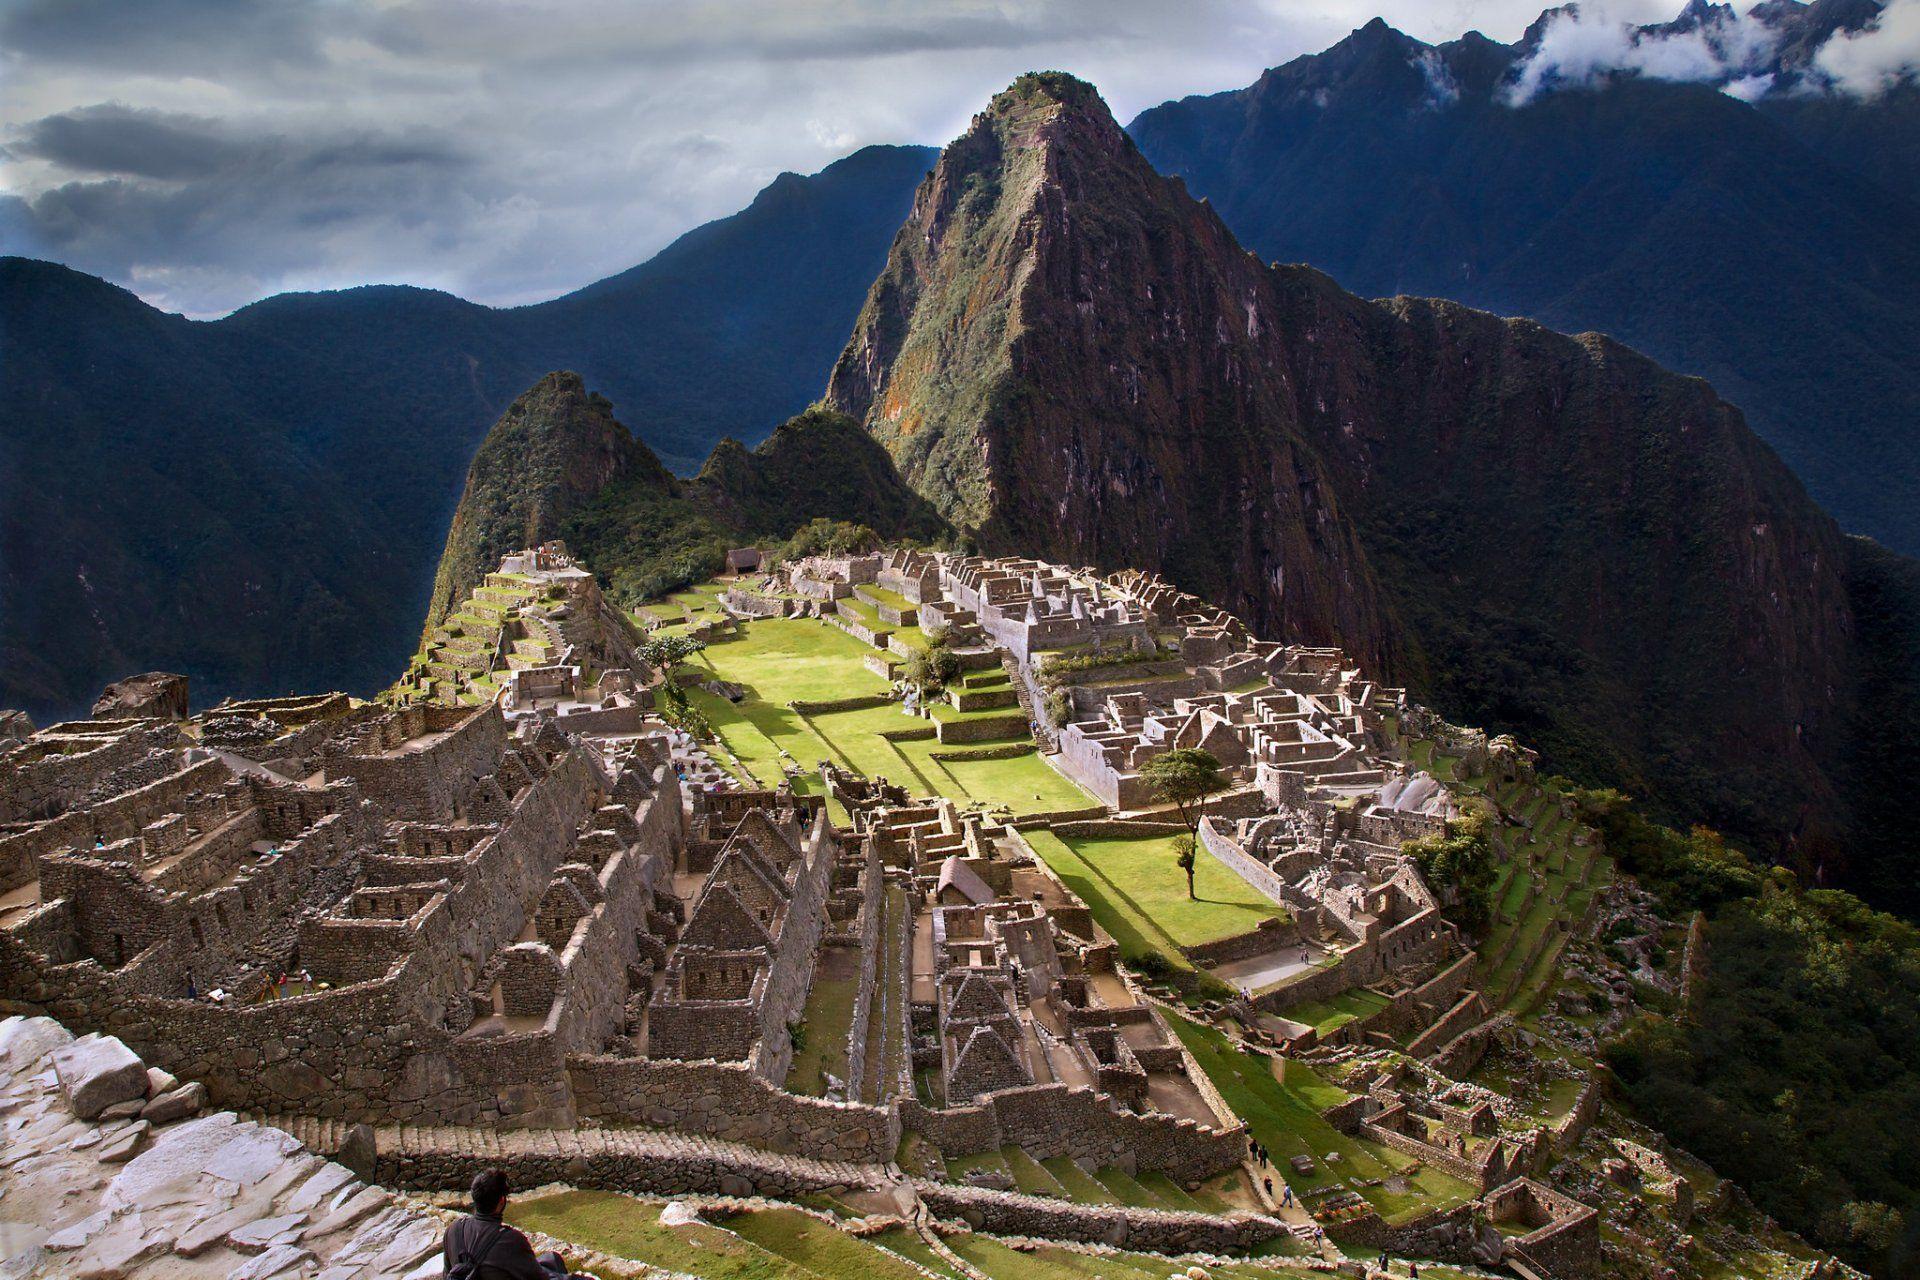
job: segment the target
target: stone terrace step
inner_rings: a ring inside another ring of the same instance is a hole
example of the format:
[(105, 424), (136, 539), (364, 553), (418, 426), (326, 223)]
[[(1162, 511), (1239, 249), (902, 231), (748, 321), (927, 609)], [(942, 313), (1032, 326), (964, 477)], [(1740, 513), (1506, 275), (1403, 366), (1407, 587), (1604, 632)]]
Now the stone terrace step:
[[(776, 1193), (882, 1186), (892, 1181), (886, 1167), (787, 1155), (694, 1134), (634, 1128), (526, 1129), (408, 1125), (373, 1128), (380, 1179), (408, 1186), (458, 1188), (485, 1164), (521, 1165), (543, 1181), (562, 1180), (584, 1186), (606, 1183), (610, 1189), (747, 1194), (746, 1185)], [(338, 1152), (353, 1126), (346, 1122), (302, 1115), (265, 1115), (252, 1117), (288, 1132), (312, 1150), (329, 1155)], [(744, 1181), (722, 1186), (724, 1179)]]

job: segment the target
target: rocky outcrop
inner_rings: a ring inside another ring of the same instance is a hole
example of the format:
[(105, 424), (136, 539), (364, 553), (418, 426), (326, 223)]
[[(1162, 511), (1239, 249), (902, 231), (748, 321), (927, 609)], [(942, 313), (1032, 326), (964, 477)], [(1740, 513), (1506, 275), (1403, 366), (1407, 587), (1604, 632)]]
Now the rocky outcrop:
[[(169, 1078), (149, 1071), (116, 1040), (74, 1036), (49, 1018), (0, 1019), (0, 1109), (7, 1117), (6, 1143), (0, 1147), (0, 1185), (9, 1229), (0, 1233), (0, 1276), (70, 1275), (155, 1280), (190, 1275), (249, 1280), (316, 1274), (378, 1278), (438, 1276), (443, 1225), (433, 1216), (402, 1207), (389, 1192), (362, 1183), (348, 1169), (311, 1154), (284, 1132), (222, 1112), (199, 1114), (202, 1085), (177, 1086), (149, 1100), (140, 1114), (112, 1116), (122, 1099), (99, 1121), (76, 1113), (64, 1089), (71, 1073), (86, 1064), (83, 1089), (111, 1079), (114, 1093), (141, 1095)], [(50, 1063), (63, 1089), (48, 1089), (43, 1082)], [(91, 1111), (93, 1096), (85, 1094), (81, 1109)]]
[(113, 1036), (87, 1035), (71, 1041), (52, 1052), (52, 1062), (62, 1095), (73, 1114), (83, 1119), (93, 1119), (109, 1108), (137, 1100), (143, 1104), (149, 1087), (145, 1065), (123, 1042)]
[(97, 698), (91, 710), (92, 718), (102, 720), (153, 718), (183, 720), (189, 715), (189, 679), (183, 675), (161, 672), (151, 672), (125, 678), (108, 685)]

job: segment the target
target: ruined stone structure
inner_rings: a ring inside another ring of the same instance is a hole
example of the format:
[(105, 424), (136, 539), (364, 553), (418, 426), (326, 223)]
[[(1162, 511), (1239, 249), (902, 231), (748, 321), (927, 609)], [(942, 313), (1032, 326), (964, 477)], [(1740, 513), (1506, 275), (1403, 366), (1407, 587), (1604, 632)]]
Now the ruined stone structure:
[[(1195, 1186), (1247, 1163), (1249, 1134), (1083, 903), (1038, 856), (1018, 827), (1167, 834), (1139, 770), (1162, 751), (1201, 746), (1223, 762), (1234, 787), (1200, 822), (1200, 849), (1274, 907), (1256, 929), (1184, 948), (1187, 961), (1227, 983), (1242, 1037), (1301, 1052), (1400, 1052), (1326, 1122), (1467, 1182), (1541, 1275), (1582, 1275), (1590, 1222), (1533, 1177), (1578, 1134), (1514, 1130), (1461, 1078), (1503, 1025), (1471, 982), (1474, 959), (1401, 842), (1443, 830), (1459, 809), (1450, 788), (1400, 759), (1394, 725), (1424, 714), (1329, 650), (1253, 640), (1238, 621), (1152, 577), (911, 550), (776, 563), (741, 554), (724, 608), (748, 616), (815, 616), (868, 642), (868, 666), (887, 677), (931, 632), (983, 679), (952, 682), (928, 738), (1036, 731), (1052, 765), (1103, 801), (1100, 808), (1015, 821), (824, 764), (817, 786), (750, 787), (651, 710), (658, 676), (637, 659), (633, 631), (558, 543), (511, 555), (452, 617), (386, 704), (335, 694), (229, 703), (182, 721), (169, 712), (16, 731), (0, 749), (0, 1012), (49, 1013), (76, 1031), (112, 1034), (164, 1071), (203, 1084), (213, 1104), (266, 1116), (325, 1151), (370, 1125), (384, 1177), (419, 1186), (453, 1186), (481, 1163), (504, 1159), (521, 1177), (645, 1191), (783, 1195), (887, 1181), (908, 1137), (938, 1164), (1008, 1151)], [(1058, 1205), (997, 1185), (914, 1182), (914, 1196), (967, 1218), (1072, 1238), (1257, 1243), (1283, 1230), (1274, 1220)], [(1322, 1037), (1288, 1011), (1359, 987), (1380, 1009)], [(1450, 739), (1499, 776), (1531, 776), (1526, 752), (1460, 732)], [(833, 1076), (802, 1085), (795, 1047), (811, 1034), (845, 1035)], [(825, 1032), (808, 1023), (817, 992), (851, 982), (852, 1018)], [(871, 696), (796, 709), (826, 712), (885, 703)]]

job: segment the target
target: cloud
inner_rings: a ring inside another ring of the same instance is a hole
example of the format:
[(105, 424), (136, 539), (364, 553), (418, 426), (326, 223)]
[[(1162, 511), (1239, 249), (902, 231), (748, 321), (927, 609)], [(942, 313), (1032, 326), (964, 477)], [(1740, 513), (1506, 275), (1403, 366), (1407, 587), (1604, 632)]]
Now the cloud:
[[(542, 0), (538, 3), (401, 0), (0, 0), (0, 249), (58, 258), (190, 315), (220, 314), (276, 290), (390, 282), (442, 287), (479, 301), (507, 305), (547, 298), (638, 263), (696, 224), (737, 211), (781, 171), (812, 172), (867, 143), (945, 143), (1021, 71), (1060, 67), (1095, 82), (1121, 119), (1171, 97), (1245, 87), (1265, 69), (1328, 46), (1378, 13), (1420, 40), (1449, 39), (1472, 26), (1501, 41), (1518, 37), (1542, 0), (1094, 0), (817, 0)], [(1430, 102), (1444, 107), (1456, 91), (1437, 64), (1427, 67)], [(1655, 13), (1675, 0), (1612, 0)]]
[(1637, 75), (1659, 80), (1741, 85), (1736, 97), (1753, 92), (1757, 76), (1765, 75), (1778, 35), (1753, 13), (1737, 14), (1729, 7), (1713, 8), (1699, 23), (1641, 27), (1612, 15), (1601, 6), (1581, 7), (1569, 5), (1546, 18), (1533, 53), (1518, 67), (1502, 91), (1508, 105), (1523, 105), (1549, 89), (1586, 87), (1609, 75)]
[(1412, 61), (1426, 83), (1428, 105), (1437, 110), (1453, 105), (1460, 98), (1460, 87), (1437, 49), (1430, 47), (1422, 50)]
[(1920, 0), (1891, 0), (1872, 27), (1856, 32), (1842, 32), (1829, 39), (1814, 58), (1815, 70), (1840, 90), (1873, 97), (1912, 77), (1920, 63)]
[(16, 157), (31, 156), (75, 172), (175, 180), (206, 177), (237, 162), (241, 158), (233, 142), (222, 134), (217, 120), (109, 104), (98, 104), (34, 120), (21, 127), (8, 149)]

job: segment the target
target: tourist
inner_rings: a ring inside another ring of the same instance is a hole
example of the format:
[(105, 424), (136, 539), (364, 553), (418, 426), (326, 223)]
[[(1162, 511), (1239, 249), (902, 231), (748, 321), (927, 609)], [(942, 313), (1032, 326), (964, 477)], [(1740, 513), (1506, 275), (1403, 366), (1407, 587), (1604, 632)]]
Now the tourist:
[(462, 1280), (546, 1280), (567, 1274), (564, 1264), (552, 1253), (536, 1258), (526, 1236), (501, 1220), (510, 1189), (505, 1172), (491, 1167), (475, 1177), (470, 1188), (474, 1211), (448, 1226), (442, 1251), (446, 1276)]
[(1263, 1184), (1268, 1198), (1271, 1200), (1274, 1193), (1274, 1183), (1272, 1177), (1268, 1177), (1263, 1180)]
[(1294, 1203), (1294, 1196), (1290, 1184), (1285, 1186), (1282, 1201), (1282, 1207), (1292, 1207)]

